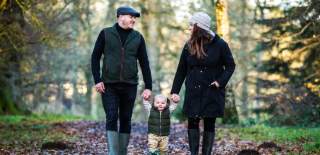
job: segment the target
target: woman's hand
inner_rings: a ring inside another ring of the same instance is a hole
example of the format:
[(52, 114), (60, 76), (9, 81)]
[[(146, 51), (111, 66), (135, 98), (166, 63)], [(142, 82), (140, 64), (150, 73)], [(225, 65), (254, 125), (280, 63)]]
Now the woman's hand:
[(216, 81), (215, 81), (211, 83), (210, 86), (215, 86), (213, 87), (219, 88), (220, 86), (218, 82)]
[(176, 103), (178, 103), (180, 100), (180, 96), (177, 94), (171, 94), (171, 100)]

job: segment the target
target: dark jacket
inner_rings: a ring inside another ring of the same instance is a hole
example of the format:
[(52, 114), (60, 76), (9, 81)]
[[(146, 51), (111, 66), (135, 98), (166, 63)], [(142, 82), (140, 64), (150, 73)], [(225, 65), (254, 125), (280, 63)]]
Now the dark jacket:
[(109, 28), (104, 29), (105, 39), (106, 45), (104, 49), (104, 55), (102, 73), (102, 78), (103, 82), (108, 83), (115, 83), (124, 81), (133, 84), (137, 84), (138, 80), (137, 56), (138, 50), (139, 44), (140, 46), (141, 37), (140, 33), (134, 30), (129, 34), (124, 44), (122, 42), (117, 30), (114, 26)]
[[(190, 54), (187, 44), (185, 46), (182, 52), (176, 74), (174, 80), (171, 92), (178, 94), (181, 88), (183, 82), (185, 79), (185, 85), (186, 87), (183, 111), (188, 117), (222, 117), (224, 113), (225, 101), (225, 87), (229, 80), (235, 69), (235, 65), (233, 57), (229, 47), (227, 43), (217, 35), (216, 35), (212, 41), (204, 45), (204, 50), (208, 56), (202, 59), (197, 59), (196, 56)], [(217, 81), (220, 85), (220, 87), (216, 88), (209, 86), (213, 81)]]
[(170, 133), (170, 111), (168, 107), (168, 106), (161, 112), (158, 110), (153, 106), (150, 111), (150, 113), (148, 121), (148, 133), (151, 133), (160, 136), (168, 136)]
[[(146, 89), (152, 89), (151, 71), (150, 70), (148, 58), (146, 50), (145, 43), (143, 36), (138, 32), (132, 29), (127, 30), (123, 29), (116, 23), (114, 26), (103, 29), (100, 33), (96, 41), (94, 49), (92, 53), (91, 60), (92, 73), (96, 84), (102, 81), (109, 84), (114, 83), (138, 84), (137, 63), (137, 59), (140, 65)], [(100, 60), (102, 55), (104, 55), (103, 59), (102, 76), (100, 76)]]

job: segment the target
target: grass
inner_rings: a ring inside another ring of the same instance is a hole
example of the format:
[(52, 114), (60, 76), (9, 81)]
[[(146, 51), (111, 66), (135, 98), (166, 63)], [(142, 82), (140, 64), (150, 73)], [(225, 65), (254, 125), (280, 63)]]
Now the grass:
[(40, 128), (35, 128), (32, 126), (26, 126), (16, 127), (12, 128), (9, 130), (5, 128), (1, 128), (0, 131), (1, 132), (0, 139), (1, 139), (0, 143), (4, 144), (8, 144), (17, 143), (17, 142), (22, 143), (32, 141), (40, 141), (45, 142), (50, 141), (54, 141), (58, 140), (61, 141), (65, 140), (70, 141), (76, 140), (77, 138), (76, 136), (68, 135), (61, 132), (52, 131), (50, 130), (50, 126), (45, 126), (45, 125)]
[(219, 139), (225, 136), (225, 135), (229, 135), (233, 138), (237, 138), (243, 140), (249, 140), (259, 142), (272, 141), (278, 143), (291, 145), (290, 144), (302, 145), (303, 149), (308, 153), (320, 153), (320, 128), (313, 128), (291, 127), (272, 127), (264, 125), (256, 125), (249, 127), (235, 127), (218, 129), (217, 135)]
[[(0, 146), (9, 148), (22, 149), (33, 148), (36, 146), (29, 146), (34, 144), (34, 141), (38, 145), (46, 142), (53, 141), (66, 141), (73, 142), (77, 141), (78, 137), (77, 135), (73, 135), (67, 134), (60, 130), (53, 130), (52, 124), (62, 122), (74, 121), (87, 120), (94, 120), (90, 117), (81, 116), (63, 115), (59, 115), (47, 114), (45, 115), (31, 115), (27, 116), (23, 115), (10, 115), (0, 116)], [(40, 146), (35, 147), (40, 149)]]
[(42, 123), (40, 124), (54, 123), (61, 122), (72, 121), (89, 120), (93, 120), (93, 118), (89, 116), (83, 116), (65, 115), (46, 114), (42, 115), (3, 115), (1, 116), (0, 114), (0, 125), (3, 124), (22, 124), (26, 123), (29, 124), (33, 124)]

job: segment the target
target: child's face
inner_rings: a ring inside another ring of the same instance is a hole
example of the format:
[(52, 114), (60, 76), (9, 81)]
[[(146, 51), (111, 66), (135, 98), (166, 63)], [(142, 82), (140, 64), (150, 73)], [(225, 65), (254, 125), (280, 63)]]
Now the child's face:
[(154, 105), (159, 111), (163, 111), (167, 104), (165, 100), (161, 99), (157, 99), (154, 103)]

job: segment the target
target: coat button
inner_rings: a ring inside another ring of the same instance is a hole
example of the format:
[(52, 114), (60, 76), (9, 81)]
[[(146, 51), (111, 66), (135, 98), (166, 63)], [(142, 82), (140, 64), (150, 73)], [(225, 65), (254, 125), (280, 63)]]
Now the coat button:
[(203, 71), (204, 70), (200, 70), (201, 74)]

